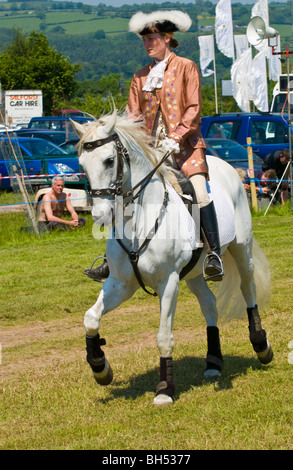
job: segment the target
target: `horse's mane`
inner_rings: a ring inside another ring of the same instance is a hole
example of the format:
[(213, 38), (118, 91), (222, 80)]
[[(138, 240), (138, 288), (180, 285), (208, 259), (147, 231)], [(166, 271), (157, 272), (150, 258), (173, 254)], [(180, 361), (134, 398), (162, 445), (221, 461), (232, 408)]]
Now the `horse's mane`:
[[(89, 137), (96, 128), (103, 127), (105, 128), (105, 137), (109, 135), (112, 132), (117, 132), (123, 144), (127, 149), (129, 153), (132, 152), (135, 154), (144, 154), (149, 162), (155, 167), (160, 162), (164, 155), (164, 154), (160, 149), (152, 147), (152, 138), (147, 133), (142, 118), (139, 119), (130, 117), (125, 114), (118, 115), (115, 110), (114, 113), (105, 115), (97, 120), (92, 121), (86, 125), (86, 131), (79, 141), (79, 149), (81, 150), (83, 142), (87, 141)], [(163, 162), (157, 170), (160, 175), (170, 182), (170, 183), (177, 191), (181, 191), (174, 172), (169, 170)]]

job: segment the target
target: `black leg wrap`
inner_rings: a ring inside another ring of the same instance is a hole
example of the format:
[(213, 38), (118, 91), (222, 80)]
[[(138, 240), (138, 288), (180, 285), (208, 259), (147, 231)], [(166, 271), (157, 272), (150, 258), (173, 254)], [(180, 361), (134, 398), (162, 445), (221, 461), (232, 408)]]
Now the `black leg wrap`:
[(258, 353), (263, 352), (267, 347), (267, 342), (266, 333), (264, 329), (262, 329), (261, 320), (259, 314), (257, 305), (253, 308), (247, 308), (248, 319), (249, 321), (249, 326), (250, 340), (252, 344), (254, 351)]
[(160, 382), (157, 387), (156, 391), (156, 395), (163, 394), (167, 395), (167, 396), (171, 397), (173, 396), (175, 391), (175, 387), (173, 381), (173, 364), (172, 357), (166, 357), (168, 358), (161, 357), (160, 360)]
[(99, 332), (96, 336), (92, 337), (86, 336), (86, 341), (87, 361), (94, 372), (100, 372), (104, 370), (105, 364), (105, 356), (100, 346), (106, 344), (106, 341), (104, 339), (100, 339)]
[(207, 336), (208, 350), (206, 360), (207, 364), (206, 366), (206, 370), (213, 369), (220, 371), (222, 370), (223, 357), (221, 351), (219, 333), (219, 329), (216, 327), (207, 327)]

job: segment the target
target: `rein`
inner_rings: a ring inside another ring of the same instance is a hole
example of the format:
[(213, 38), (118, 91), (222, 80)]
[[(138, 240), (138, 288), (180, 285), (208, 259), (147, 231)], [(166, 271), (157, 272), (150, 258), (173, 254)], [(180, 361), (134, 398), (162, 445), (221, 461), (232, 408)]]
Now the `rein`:
[[(129, 154), (127, 150), (121, 142), (117, 133), (115, 133), (108, 137), (89, 142), (84, 142), (82, 146), (84, 150), (93, 150), (106, 144), (114, 141), (116, 146), (118, 159), (117, 174), (115, 184), (115, 186), (104, 189), (93, 189), (89, 191), (89, 195), (93, 198), (103, 196), (117, 196), (121, 195), (125, 198), (132, 196), (131, 200), (127, 204), (136, 199), (150, 181), (152, 177), (160, 166), (165, 162), (172, 152), (167, 152), (159, 163), (138, 183), (130, 190), (124, 194), (122, 194), (123, 173), (123, 158), (126, 159), (128, 165), (130, 166)], [(141, 277), (138, 267), (139, 255), (155, 235), (158, 229), (160, 221), (165, 213), (168, 201), (168, 192), (166, 188), (164, 180), (162, 180), (164, 187), (164, 197), (159, 216), (156, 219), (154, 228), (149, 233), (142, 244), (137, 251), (130, 251), (124, 246), (120, 238), (115, 237), (120, 246), (127, 254), (131, 263), (138, 282), (145, 292), (153, 296), (157, 296), (156, 292), (153, 293), (147, 290)], [(134, 191), (140, 187), (140, 189), (134, 197)], [(115, 235), (115, 224), (113, 230)]]

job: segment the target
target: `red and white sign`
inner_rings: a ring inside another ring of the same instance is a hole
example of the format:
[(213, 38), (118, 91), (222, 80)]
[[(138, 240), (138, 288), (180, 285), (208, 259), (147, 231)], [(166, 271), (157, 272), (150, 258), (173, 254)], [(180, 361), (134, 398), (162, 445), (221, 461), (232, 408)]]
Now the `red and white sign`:
[(7, 126), (26, 124), (30, 121), (32, 117), (38, 117), (42, 116), (43, 112), (43, 99), (41, 90), (14, 90), (10, 91), (5, 91), (5, 122)]

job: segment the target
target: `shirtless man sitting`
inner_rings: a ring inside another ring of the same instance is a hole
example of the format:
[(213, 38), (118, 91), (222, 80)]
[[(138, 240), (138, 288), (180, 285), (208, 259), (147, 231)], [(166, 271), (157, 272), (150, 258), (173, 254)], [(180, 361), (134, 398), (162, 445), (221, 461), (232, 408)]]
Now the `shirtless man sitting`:
[[(58, 176), (53, 178), (51, 191), (45, 194), (40, 205), (40, 214), (38, 223), (40, 228), (54, 229), (55, 227), (67, 228), (79, 226), (85, 224), (85, 219), (79, 218), (68, 196), (64, 191), (64, 183), (63, 178)], [(70, 213), (72, 220), (61, 219), (65, 209)]]

